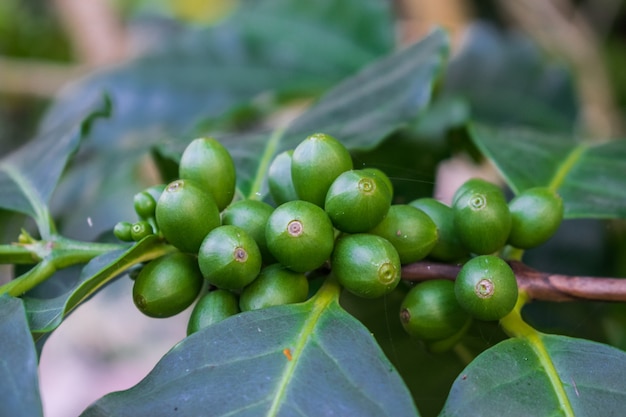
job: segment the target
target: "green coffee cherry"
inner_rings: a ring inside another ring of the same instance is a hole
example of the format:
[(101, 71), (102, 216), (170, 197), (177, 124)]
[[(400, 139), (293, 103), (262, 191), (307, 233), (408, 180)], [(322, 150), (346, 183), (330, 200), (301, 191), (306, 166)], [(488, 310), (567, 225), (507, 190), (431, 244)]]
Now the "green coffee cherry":
[(470, 178), (461, 185), (455, 192), (452, 199), (452, 206), (454, 206), (459, 198), (467, 191), (479, 189), (485, 192), (489, 192), (491, 191), (496, 193), (501, 192), (501, 189), (496, 185), (484, 179), (480, 178)]
[(116, 237), (120, 240), (125, 242), (129, 242), (133, 241), (131, 233), (132, 223), (125, 221), (119, 221), (114, 227), (113, 232)]
[(467, 323), (471, 321), (471, 316), (458, 302), (455, 295), (455, 286), (453, 281), (445, 280), (430, 280), (418, 284), (409, 290), (401, 304), (400, 313), (400, 319), (403, 327), (408, 334), (418, 339), (430, 341), (439, 341), (454, 336), (462, 329), (467, 328)]
[(418, 208), (427, 214), (435, 224), (438, 230), (438, 239), (428, 256), (441, 261), (449, 262), (458, 260), (467, 256), (467, 251), (460, 243), (454, 224), (454, 214), (452, 208), (441, 202), (433, 198), (420, 198), (409, 203), (409, 205)]
[(393, 196), (394, 192), (394, 188), (392, 183), (390, 179), (385, 172), (377, 168), (369, 167), (367, 168), (363, 168), (362, 171), (369, 173), (376, 177), (377, 177), (382, 180), (382, 181), (387, 187), (391, 196)]
[(437, 242), (438, 237), (438, 233), (436, 225), (426, 213), (414, 207), (407, 205), (392, 205), (389, 210), (385, 218), (374, 228), (368, 232), (382, 237), (389, 241), (397, 251), (402, 264), (412, 263), (422, 259), (428, 255)]
[(500, 189), (494, 189), (492, 184), (486, 185), (475, 182), (471, 187), (462, 186), (466, 189), (461, 195), (457, 196), (453, 206), (454, 220), (454, 227), (463, 246), (469, 251), (476, 254), (490, 254), (500, 249), (506, 244), (511, 228), (511, 217), (506, 199)]
[(285, 203), (274, 210), (268, 220), (266, 227), (266, 240), (269, 251), (280, 263), (293, 270), (299, 272), (311, 271), (320, 267), (329, 259), (334, 245), (334, 230), (331, 222), (324, 210), (310, 202), (298, 200)]
[(401, 273), (401, 266), (399, 257), (397, 252), (391, 243), (382, 237), (370, 234), (356, 234), (339, 237), (331, 258), (332, 273), (336, 276), (339, 283), (349, 291), (358, 296), (365, 298), (377, 298), (387, 294), (394, 290), (400, 281)]
[(156, 206), (156, 201), (152, 194), (145, 190), (135, 194), (133, 199), (134, 207), (135, 211), (139, 217), (141, 219), (145, 220), (149, 219), (154, 218), (155, 214)]
[(202, 189), (191, 180), (180, 179), (168, 184), (158, 201), (155, 214), (157, 223), (164, 237), (173, 245), (184, 252), (197, 253), (204, 238), (211, 230), (220, 225), (220, 215), (214, 199), (210, 193)]
[(296, 272), (286, 268), (280, 264), (275, 264), (265, 267), (254, 281), (242, 291), (240, 298), (240, 307), (242, 311), (254, 310), (279, 305), (303, 302), (307, 299), (309, 287), (307, 278), (304, 273)]
[(455, 293), (459, 304), (475, 318), (483, 321), (498, 320), (505, 316), (512, 310), (516, 303), (518, 295), (518, 288), (515, 274), (507, 263), (499, 257), (490, 255), (482, 255), (474, 258), (465, 263), (457, 276), (455, 283)]
[(144, 238), (150, 235), (155, 234), (150, 223), (144, 220), (139, 221), (134, 223), (131, 227), (131, 236), (133, 241), (139, 241)]
[(547, 188), (540, 187), (525, 190), (516, 196), (509, 204), (512, 220), (512, 226), (508, 241), (512, 246), (523, 249), (527, 249), (538, 246), (548, 240), (557, 230), (562, 222), (564, 209), (561, 197), (553, 191)]
[(221, 289), (239, 290), (252, 282), (260, 272), (262, 263), (261, 254), (257, 244), (251, 236), (241, 228), (231, 225), (224, 225), (216, 228), (209, 232), (199, 248), (198, 263), (203, 276), (210, 283)]
[(342, 173), (352, 169), (352, 160), (350, 154), (343, 144), (336, 139), (326, 134), (318, 133), (308, 137), (297, 146), (292, 154), (291, 173), (293, 184), (299, 199), (310, 202), (323, 208), (328, 189), (335, 179)]
[(138, 309), (147, 316), (159, 318), (171, 317), (181, 312), (191, 305), (201, 290), (203, 280), (194, 257), (180, 252), (176, 252), (151, 261), (145, 265), (135, 280), (133, 287), (133, 300)]
[(256, 242), (260, 250), (265, 263), (271, 263), (274, 259), (267, 246), (265, 234), (266, 225), (270, 216), (275, 209), (268, 204), (261, 201), (247, 199), (235, 202), (226, 208), (222, 213), (222, 225), (234, 225), (239, 227), (246, 231)]
[(280, 205), (286, 202), (296, 200), (299, 198), (294, 187), (291, 175), (291, 165), (293, 150), (289, 150), (281, 153), (274, 157), (268, 171), (268, 183), (270, 194), (276, 205)]
[(182, 154), (179, 167), (179, 174), (181, 179), (189, 179), (194, 181), (203, 189), (211, 193), (215, 200), (219, 211), (223, 210), (233, 200), (236, 184), (236, 175), (234, 161), (226, 148), (214, 138), (198, 138), (189, 143)]
[(366, 232), (378, 225), (385, 217), (391, 205), (392, 197), (387, 186), (379, 176), (360, 170), (351, 170), (340, 174), (331, 185), (326, 196), (324, 208), (336, 228), (347, 233), (357, 233)]
[(230, 291), (218, 289), (207, 293), (200, 298), (194, 307), (189, 318), (187, 329), (187, 336), (204, 328), (221, 321), (229, 317), (239, 313), (239, 301), (236, 295)]

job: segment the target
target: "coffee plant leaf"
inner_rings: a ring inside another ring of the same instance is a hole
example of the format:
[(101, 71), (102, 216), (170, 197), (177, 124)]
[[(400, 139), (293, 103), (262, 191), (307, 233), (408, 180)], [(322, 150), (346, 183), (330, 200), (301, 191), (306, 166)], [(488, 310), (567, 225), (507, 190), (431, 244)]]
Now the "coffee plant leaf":
[(2, 385), (0, 392), (0, 415), (16, 417), (31, 417), (44, 416), (39, 392), (38, 371), (38, 360), (34, 344), (27, 323), (25, 311), (22, 300), (4, 294), (0, 299), (0, 345), (0, 378)]
[(39, 135), (28, 143), (0, 159), (0, 208), (23, 213), (33, 218), (36, 222), (42, 236), (47, 238), (54, 232), (48, 208), (48, 202), (70, 158), (77, 150), (82, 140), (90, 130), (92, 124), (98, 117), (109, 116), (110, 106), (106, 96), (100, 95), (88, 102), (80, 112), (50, 121), (42, 124)]
[(341, 308), (338, 303), (339, 288), (335, 282), (328, 282), (306, 303), (268, 308), (240, 314), (208, 327), (186, 338), (172, 349), (141, 382), (128, 390), (109, 394), (97, 401), (83, 413), (82, 417), (122, 415), (179, 416), (215, 415), (244, 416), (320, 416), (333, 415), (366, 417), (401, 416), (419, 416), (407, 388), (370, 333), (361, 323)]
[(570, 136), (548, 134), (539, 132), (526, 128), (495, 128), (482, 125), (474, 125), (470, 130), (473, 141), (485, 156), (493, 162), (514, 192), (518, 193), (531, 187), (546, 186), (555, 190), (563, 197), (566, 218), (626, 218), (626, 146), (626, 140), (616, 140), (598, 143), (578, 140)]
[(456, 379), (440, 417), (447, 417), (471, 415), (490, 416), (540, 416), (600, 416), (621, 415), (626, 407), (626, 384), (624, 380), (626, 369), (626, 354), (619, 349), (595, 342), (563, 336), (542, 334), (533, 339), (515, 338), (503, 341), (479, 355)]
[(262, 93), (296, 96), (317, 95), (365, 65), (393, 49), (394, 35), (391, 8), (381, 0), (348, 0), (340, 3), (328, 0), (305, 3), (295, 0), (245, 2), (222, 21), (208, 27), (177, 27), (156, 46), (126, 64), (93, 74), (68, 87), (45, 117), (52, 120), (60, 113), (72, 112), (82, 108), (86, 100), (105, 91), (110, 95), (115, 111), (110, 123), (95, 130), (91, 145), (105, 150), (119, 147), (126, 148), (126, 142), (132, 139), (143, 144), (149, 144), (169, 138), (179, 137), (207, 119), (221, 118), (230, 110), (249, 102)]
[(435, 30), (418, 42), (369, 65), (356, 75), (347, 79), (332, 89), (285, 128), (270, 134), (232, 135), (220, 138), (230, 151), (237, 166), (238, 186), (243, 195), (262, 197), (267, 194), (266, 173), (273, 157), (282, 151), (295, 148), (308, 135), (320, 132), (336, 137), (350, 150), (370, 150), (382, 142), (387, 136), (411, 122), (430, 104), (434, 85), (441, 75), (442, 68), (448, 53), (448, 38), (443, 30)]

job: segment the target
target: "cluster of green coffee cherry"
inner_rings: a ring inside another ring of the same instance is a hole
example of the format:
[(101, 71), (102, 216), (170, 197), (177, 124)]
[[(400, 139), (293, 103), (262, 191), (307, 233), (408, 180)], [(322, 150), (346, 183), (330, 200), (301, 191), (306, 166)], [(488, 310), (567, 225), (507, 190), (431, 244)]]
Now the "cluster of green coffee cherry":
[(455, 192), (451, 207), (429, 198), (416, 200), (410, 204), (428, 213), (438, 226), (439, 240), (430, 256), (436, 259), (463, 264), (454, 282), (446, 280), (433, 280), (421, 283), (410, 289), (401, 305), (400, 318), (405, 329), (410, 335), (423, 340), (432, 351), (444, 351), (455, 345), (469, 328), (473, 319), (488, 321), (499, 320), (511, 312), (517, 302), (518, 290), (516, 277), (509, 264), (502, 259), (505, 249), (529, 249), (540, 245), (549, 239), (557, 230), (563, 219), (563, 205), (561, 197), (550, 189), (542, 187), (528, 189), (520, 193), (508, 203), (502, 190), (490, 182), (475, 178), (467, 181)]
[[(400, 283), (402, 266), (428, 257), (446, 262), (465, 263), (456, 281), (435, 280), (419, 284), (410, 289), (401, 307), (400, 318), (408, 334), (429, 342), (433, 349), (453, 345), (467, 329), (473, 317), (483, 320), (497, 320), (509, 312), (517, 300), (517, 286), (514, 274), (506, 262), (494, 255), (506, 245), (522, 248), (534, 247), (546, 240), (558, 227), (562, 217), (562, 203), (557, 195), (545, 189), (529, 190), (508, 203), (498, 186), (474, 178), (458, 189), (451, 207), (431, 198), (422, 198), (407, 204), (392, 204), (393, 186), (386, 174), (377, 168), (354, 169), (351, 155), (342, 143), (327, 134), (315, 134), (306, 138), (294, 149), (280, 153), (272, 161), (268, 171), (268, 187), (276, 207), (259, 200), (235, 198), (236, 173), (231, 154), (213, 138), (194, 139), (182, 153), (179, 168), (179, 179), (166, 185), (148, 188), (135, 196), (134, 205), (140, 220), (134, 223), (119, 222), (113, 231), (120, 240), (137, 241), (150, 234), (158, 234), (178, 250), (147, 263), (135, 277), (133, 300), (141, 312), (153, 317), (169, 317), (186, 309), (202, 294), (191, 313), (188, 334), (242, 311), (305, 301), (309, 295), (309, 275), (321, 268), (327, 269), (347, 291), (364, 298), (381, 297), (393, 291)], [(209, 284), (209, 292), (203, 291), (205, 281)]]

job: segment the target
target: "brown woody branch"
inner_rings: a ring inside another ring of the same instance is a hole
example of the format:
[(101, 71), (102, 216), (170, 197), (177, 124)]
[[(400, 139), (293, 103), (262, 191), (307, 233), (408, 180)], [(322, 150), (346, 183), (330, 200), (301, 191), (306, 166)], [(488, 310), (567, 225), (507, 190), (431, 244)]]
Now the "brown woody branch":
[[(581, 276), (574, 276), (548, 273), (535, 270), (518, 261), (510, 261), (509, 263), (515, 273), (520, 290), (525, 291), (531, 299), (560, 302), (585, 300), (590, 301), (626, 301), (626, 279), (616, 278)], [(402, 267), (402, 279), (409, 281), (424, 281), (434, 279), (447, 279), (454, 280), (460, 269), (461, 265), (456, 265), (432, 262), (419, 262)]]

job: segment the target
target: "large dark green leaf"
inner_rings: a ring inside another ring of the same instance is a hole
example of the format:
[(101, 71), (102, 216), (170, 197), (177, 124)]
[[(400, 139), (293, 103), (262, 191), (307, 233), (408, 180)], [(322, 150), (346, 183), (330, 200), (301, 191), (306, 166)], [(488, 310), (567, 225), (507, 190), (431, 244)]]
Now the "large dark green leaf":
[(358, 0), (301, 2), (297, 0), (244, 1), (235, 13), (216, 26), (198, 29), (182, 28), (158, 49), (126, 65), (93, 75), (73, 86), (51, 111), (47, 117), (80, 109), (91, 96), (107, 91), (113, 102), (115, 113), (110, 123), (94, 131), (94, 142), (108, 149), (115, 142), (137, 139), (148, 143), (187, 133), (203, 119), (220, 117), (234, 106), (248, 102), (260, 93), (317, 94), (393, 48), (392, 15), (388, 3), (381, 0)]
[(578, 416), (622, 416), (626, 407), (626, 355), (623, 351), (595, 342), (554, 335), (540, 335), (534, 342), (528, 339), (515, 338), (502, 342), (480, 355), (462, 372), (454, 383), (440, 417), (475, 415), (480, 416)]
[(412, 121), (430, 102), (433, 86), (439, 76), (448, 51), (447, 37), (443, 31), (437, 29), (423, 40), (368, 66), (358, 74), (344, 81), (328, 93), (283, 131), (276, 132), (272, 135), (225, 136), (222, 141), (231, 153), (237, 165), (238, 185), (244, 195), (261, 196), (266, 195), (265, 178), (271, 158), (281, 151), (295, 148), (306, 136), (318, 132), (330, 134), (341, 141), (351, 150), (369, 150), (382, 142), (388, 135)]
[(626, 139), (596, 144), (575, 140), (570, 137), (544, 134), (529, 129), (511, 128), (496, 129), (478, 125), (471, 128), (471, 135), (474, 142), (483, 153), (493, 162), (516, 193), (531, 187), (540, 186), (547, 186), (557, 190), (565, 202), (565, 218), (626, 218)]
[(0, 378), (2, 389), (0, 389), (0, 417), (34, 417), (43, 415), (42, 405), (39, 395), (39, 389), (37, 363), (37, 356), (27, 323), (23, 304), (21, 300), (4, 295), (0, 297)]
[(394, 416), (410, 417), (418, 415), (408, 390), (367, 329), (338, 306), (339, 287), (333, 283), (327, 283), (311, 300), (302, 304), (263, 309), (234, 316), (190, 336), (174, 347), (138, 385), (126, 391), (110, 394), (99, 400), (83, 413), (82, 417), (119, 416), (196, 416), (209, 414), (213, 416), (315, 416), (373, 417)]
[(44, 334), (52, 331), (60, 325), (65, 316), (99, 289), (137, 263), (149, 260), (164, 254), (171, 249), (154, 236), (150, 236), (125, 250), (114, 250), (94, 258), (83, 268), (78, 279), (61, 294), (53, 298), (35, 298), (25, 297), (24, 302), (31, 331), (36, 339), (41, 338)]
[(48, 213), (47, 204), (71, 155), (76, 151), (85, 133), (90, 127), (92, 121), (96, 118), (108, 114), (109, 108), (108, 102), (102, 94), (85, 103), (81, 111), (66, 118), (60, 118), (52, 120), (42, 126), (41, 133), (33, 140), (0, 160), (0, 207), (26, 214), (34, 218), (41, 232), (45, 237), (49, 237), (52, 230)]
[(575, 129), (578, 110), (578, 102), (573, 78), (567, 68), (553, 61), (526, 37), (518, 32), (498, 28), (485, 23), (477, 23), (468, 28), (461, 50), (451, 61), (447, 71), (442, 90), (444, 96), (460, 96), (467, 100), (472, 110), (472, 120), (496, 125), (523, 124), (531, 125), (545, 131), (558, 132), (571, 132)]
[[(339, 81), (392, 50), (394, 45), (393, 13), (388, 2), (383, 0), (323, 0), (308, 2), (297, 0), (244, 1), (235, 13), (214, 27), (196, 29), (182, 28), (157, 50), (123, 66), (93, 75), (72, 86), (47, 115), (48, 120), (82, 109), (90, 97), (106, 91), (110, 94), (114, 111), (111, 120), (94, 131), (90, 142), (85, 146), (72, 170), (62, 183), (60, 196), (54, 200), (54, 214), (62, 220), (64, 234), (90, 241), (126, 216), (132, 216), (132, 204), (123, 205), (146, 184), (141, 163), (154, 145), (163, 143), (186, 144), (204, 127), (216, 125), (216, 120), (228, 119), (234, 108), (245, 106), (260, 107), (265, 111), (273, 110), (284, 96), (316, 97)], [(93, 227), (85, 228), (86, 217), (91, 217)], [(213, 128), (203, 134), (215, 134)]]

